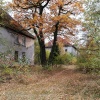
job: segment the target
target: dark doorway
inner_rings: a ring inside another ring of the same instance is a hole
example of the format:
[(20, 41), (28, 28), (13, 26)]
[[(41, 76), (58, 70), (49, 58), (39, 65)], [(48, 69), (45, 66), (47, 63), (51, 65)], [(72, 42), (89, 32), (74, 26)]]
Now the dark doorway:
[(14, 58), (17, 63), (18, 61), (18, 51), (15, 51), (15, 53)]

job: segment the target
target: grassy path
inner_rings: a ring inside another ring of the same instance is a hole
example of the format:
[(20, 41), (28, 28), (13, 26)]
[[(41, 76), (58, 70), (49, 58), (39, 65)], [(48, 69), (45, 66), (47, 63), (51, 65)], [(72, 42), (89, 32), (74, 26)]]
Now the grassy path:
[[(100, 100), (100, 77), (99, 75), (95, 75), (83, 74), (77, 71), (75, 71), (72, 67), (74, 66), (69, 66), (63, 70), (60, 71), (55, 73), (56, 74), (50, 74), (50, 72), (48, 77), (37, 77), (37, 80), (39, 81), (34, 81), (29, 84), (24, 85), (26, 84), (11, 83), (6, 83), (0, 87), (0, 100)], [(37, 76), (32, 75), (31, 77), (35, 78)], [(39, 74), (39, 75), (43, 76), (43, 73)], [(48, 75), (44, 73), (44, 76)]]

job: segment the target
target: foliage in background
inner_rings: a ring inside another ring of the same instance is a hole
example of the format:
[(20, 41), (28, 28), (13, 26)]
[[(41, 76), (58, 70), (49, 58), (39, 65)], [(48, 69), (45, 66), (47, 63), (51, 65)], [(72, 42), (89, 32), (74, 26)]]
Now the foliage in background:
[[(34, 63), (40, 65), (41, 64), (40, 57), (40, 49), (39, 45), (37, 41), (36, 40), (34, 46), (35, 44), (35, 52), (34, 59)], [(47, 61), (48, 61), (50, 53), (50, 51), (48, 50), (46, 50), (46, 57)]]
[(40, 66), (40, 49), (39, 45), (37, 41), (36, 40), (34, 45), (35, 45), (34, 49), (35, 48), (34, 58), (34, 62), (35, 64), (39, 64)]
[[(77, 60), (78, 59), (71, 54), (66, 52), (64, 52), (63, 46), (60, 42), (59, 44), (59, 48), (60, 54), (56, 57), (55, 58), (55, 59), (52, 64), (53, 65), (65, 64), (69, 65), (67, 64), (76, 64)], [(37, 41), (35, 41), (35, 64), (41, 64), (40, 61), (40, 53), (39, 55), (40, 52), (39, 45)], [(46, 50), (46, 54), (47, 62), (49, 59), (50, 51), (48, 50)]]
[(3, 8), (5, 3), (4, 0), (0, 0), (0, 8)]
[(80, 50), (80, 55), (77, 60), (77, 62), (79, 69), (85, 72), (85, 73), (90, 72), (99, 72), (100, 70), (100, 57), (99, 59), (96, 55), (92, 55), (87, 52), (86, 53), (86, 48), (84, 52), (83, 49), (81, 52)]
[(85, 20), (83, 24), (86, 30), (87, 36), (86, 43), (87, 41), (86, 47), (82, 48), (80, 49), (82, 49), (80, 53), (80, 55), (78, 59), (78, 63), (79, 67), (87, 72), (92, 70), (93, 71), (100, 71), (100, 4), (99, 0), (86, 0), (85, 5), (86, 9), (85, 10), (84, 17), (85, 15)]
[(47, 62), (49, 59), (50, 51), (48, 50), (46, 50), (46, 54)]
[(59, 44), (59, 48), (60, 54), (56, 57), (55, 64), (63, 64), (67, 65), (72, 64), (76, 64), (77, 60), (77, 58), (71, 54), (67, 52), (66, 53), (63, 47), (64, 46), (62, 42), (57, 43)]
[[(8, 12), (10, 9), (7, 5), (9, 3), (5, 0), (0, 0), (0, 9), (2, 9)], [(10, 12), (11, 12), (11, 11), (10, 10)]]

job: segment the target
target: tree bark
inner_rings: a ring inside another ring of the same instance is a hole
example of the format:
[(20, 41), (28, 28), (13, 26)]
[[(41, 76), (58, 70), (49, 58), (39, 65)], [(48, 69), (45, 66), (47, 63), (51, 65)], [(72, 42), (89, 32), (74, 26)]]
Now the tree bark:
[[(58, 29), (59, 25), (59, 21), (58, 21), (55, 26), (54, 37), (53, 45), (50, 53), (48, 64), (54, 64), (56, 59), (60, 52), (59, 51), (59, 47), (57, 41)], [(59, 9), (58, 16), (61, 14), (62, 6), (59, 6)]]
[(58, 29), (59, 22), (57, 22), (57, 24), (55, 26), (56, 29), (54, 33), (54, 39), (52, 48), (50, 54), (48, 64), (54, 64), (57, 56), (59, 55), (59, 49), (57, 41), (57, 37)]
[(46, 60), (46, 54), (45, 45), (44, 41), (41, 41), (40, 46), (40, 54), (41, 64), (44, 68), (46, 64), (47, 63)]
[[(45, 67), (47, 63), (46, 58), (46, 52), (45, 47), (44, 36), (41, 28), (39, 31), (39, 36), (36, 29), (34, 29), (34, 33), (36, 34), (39, 44), (40, 48), (40, 58), (42, 67)], [(41, 18), (43, 11), (43, 10), (46, 5), (45, 6), (41, 6), (41, 5), (40, 3), (39, 10), (39, 14)], [(39, 25), (39, 27), (44, 25), (43, 24), (43, 23), (40, 22)], [(47, 4), (48, 4), (50, 0), (48, 0)]]
[(45, 66), (47, 61), (46, 60), (46, 56), (45, 43), (43, 39), (42, 41), (43, 35), (42, 30), (40, 33), (41, 35), (39, 37), (37, 32), (34, 28), (34, 32), (36, 35), (39, 43), (40, 49), (40, 55), (41, 65), (44, 67)]

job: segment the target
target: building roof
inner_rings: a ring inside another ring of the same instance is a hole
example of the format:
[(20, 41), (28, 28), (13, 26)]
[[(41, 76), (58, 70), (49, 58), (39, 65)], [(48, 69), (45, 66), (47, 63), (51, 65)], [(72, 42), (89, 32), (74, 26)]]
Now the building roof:
[[(72, 44), (69, 38), (64, 38), (60, 36), (57, 37), (58, 42), (63, 44), (63, 46), (72, 45)], [(52, 47), (53, 43), (53, 40), (49, 41), (46, 45), (46, 47)]]
[[(64, 47), (72, 47), (76, 49), (76, 48), (72, 43), (72, 42), (68, 37), (64, 38), (65, 37), (58, 36), (57, 38), (58, 42), (63, 44)], [(46, 48), (51, 48), (53, 44), (53, 40), (52, 40), (47, 43), (46, 44)]]
[(0, 7), (0, 25), (2, 25), (2, 26), (10, 29), (18, 33), (26, 36), (30, 38), (35, 39), (35, 37), (25, 29), (16, 21), (7, 13), (2, 9)]

